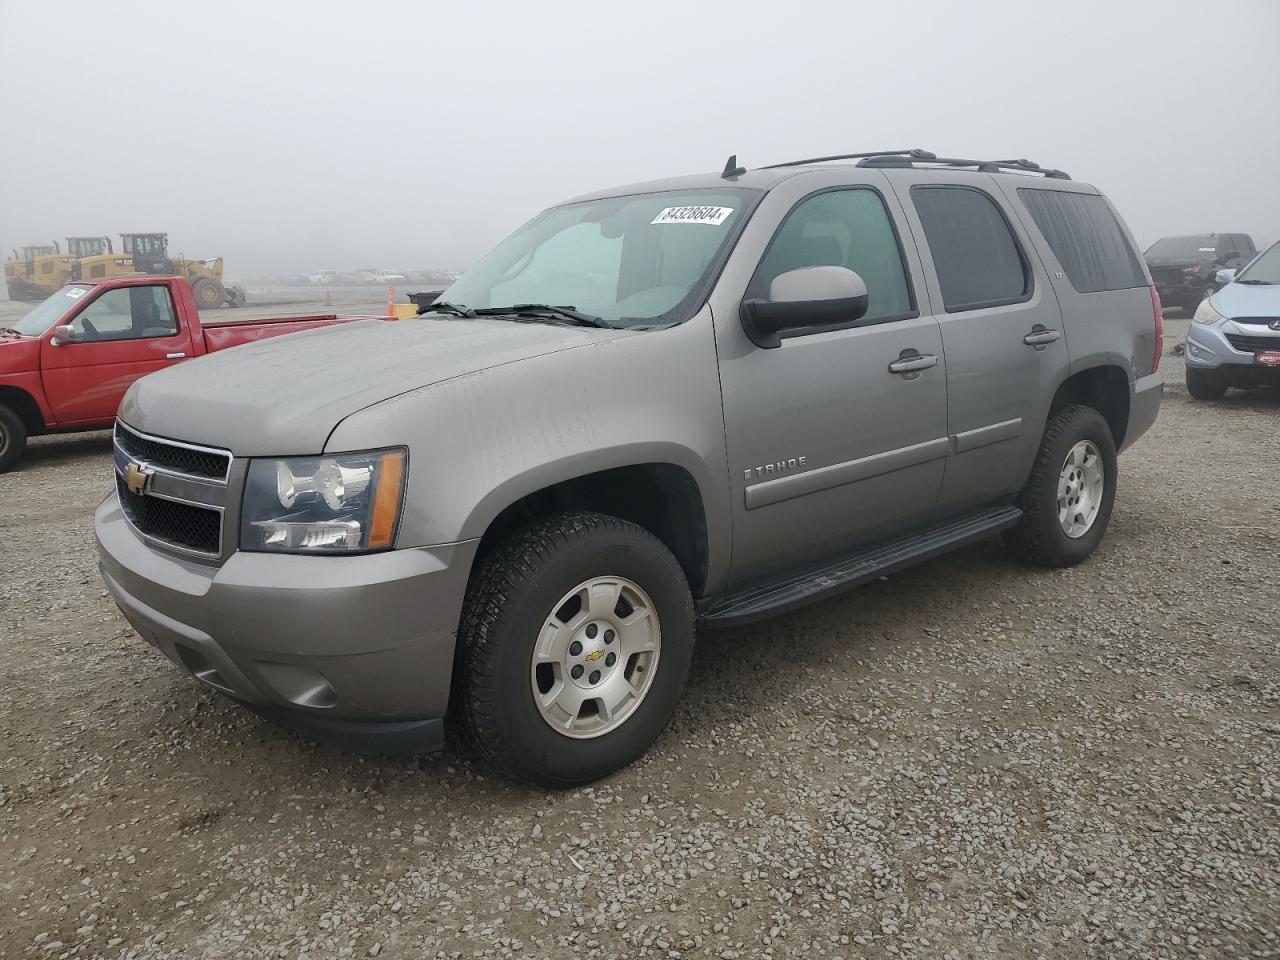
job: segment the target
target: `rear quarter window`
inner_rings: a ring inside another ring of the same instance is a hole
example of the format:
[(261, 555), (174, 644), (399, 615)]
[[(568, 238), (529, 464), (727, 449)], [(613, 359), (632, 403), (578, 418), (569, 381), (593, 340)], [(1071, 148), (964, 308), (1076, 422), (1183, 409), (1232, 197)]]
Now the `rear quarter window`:
[(1108, 204), (1101, 196), (1037, 188), (1020, 188), (1018, 192), (1033, 220), (1054, 253), (1075, 290), (1083, 294), (1146, 286), (1147, 282), (1140, 260)]

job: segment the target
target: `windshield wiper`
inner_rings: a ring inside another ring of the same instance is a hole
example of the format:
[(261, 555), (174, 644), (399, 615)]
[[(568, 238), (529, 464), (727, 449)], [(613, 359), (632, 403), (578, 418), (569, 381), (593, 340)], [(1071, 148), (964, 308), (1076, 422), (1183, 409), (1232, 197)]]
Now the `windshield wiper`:
[(418, 315), (434, 312), (439, 312), (465, 318), (473, 318), (477, 315), (476, 311), (463, 305), (442, 301), (436, 301), (427, 306), (427, 308)]
[(1237, 283), (1248, 285), (1276, 285), (1277, 281), (1270, 281), (1258, 279), (1244, 279), (1235, 281)]
[(485, 316), (508, 317), (536, 320), (541, 319), (558, 319), (582, 326), (613, 329), (612, 325), (600, 317), (581, 312), (572, 306), (557, 306), (546, 304), (523, 303), (505, 307), (478, 308), (474, 311), (475, 315)]
[(25, 335), (13, 328), (9, 327), (0, 327), (0, 336), (7, 336), (12, 337), (25, 338)]

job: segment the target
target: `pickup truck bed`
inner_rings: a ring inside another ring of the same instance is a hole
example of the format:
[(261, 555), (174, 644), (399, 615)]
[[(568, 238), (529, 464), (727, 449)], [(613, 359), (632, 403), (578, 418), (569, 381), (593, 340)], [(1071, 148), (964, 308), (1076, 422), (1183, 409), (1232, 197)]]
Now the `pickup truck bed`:
[(183, 277), (139, 276), (65, 285), (11, 327), (0, 328), (0, 473), (12, 467), (21, 457), (27, 437), (43, 433), (94, 430), (111, 426), (121, 399), (133, 382), (146, 374), (198, 356), (273, 337), (364, 318), (327, 314), (202, 322), (188, 283)]

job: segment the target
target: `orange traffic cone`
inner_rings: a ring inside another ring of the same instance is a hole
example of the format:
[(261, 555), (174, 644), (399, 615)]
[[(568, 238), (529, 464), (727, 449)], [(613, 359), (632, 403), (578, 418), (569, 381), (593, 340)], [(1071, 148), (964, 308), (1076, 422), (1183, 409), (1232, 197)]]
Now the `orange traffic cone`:
[(387, 317), (396, 318), (396, 314), (394, 306), (394, 287), (388, 287), (387, 298)]

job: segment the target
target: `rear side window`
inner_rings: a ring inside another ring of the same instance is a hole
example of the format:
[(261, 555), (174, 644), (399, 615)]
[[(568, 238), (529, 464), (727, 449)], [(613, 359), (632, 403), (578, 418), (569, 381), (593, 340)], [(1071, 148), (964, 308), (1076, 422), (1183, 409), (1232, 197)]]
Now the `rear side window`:
[(1019, 194), (1037, 226), (1050, 246), (1075, 290), (1084, 293), (1100, 292), (1145, 286), (1147, 281), (1137, 256), (1110, 208), (1101, 196), (1043, 189), (1020, 188)]
[(1030, 296), (1031, 280), (1028, 265), (1003, 213), (989, 195), (973, 188), (945, 186), (915, 186), (911, 193), (936, 269), (946, 311), (955, 312), (991, 307), (1025, 301)]

